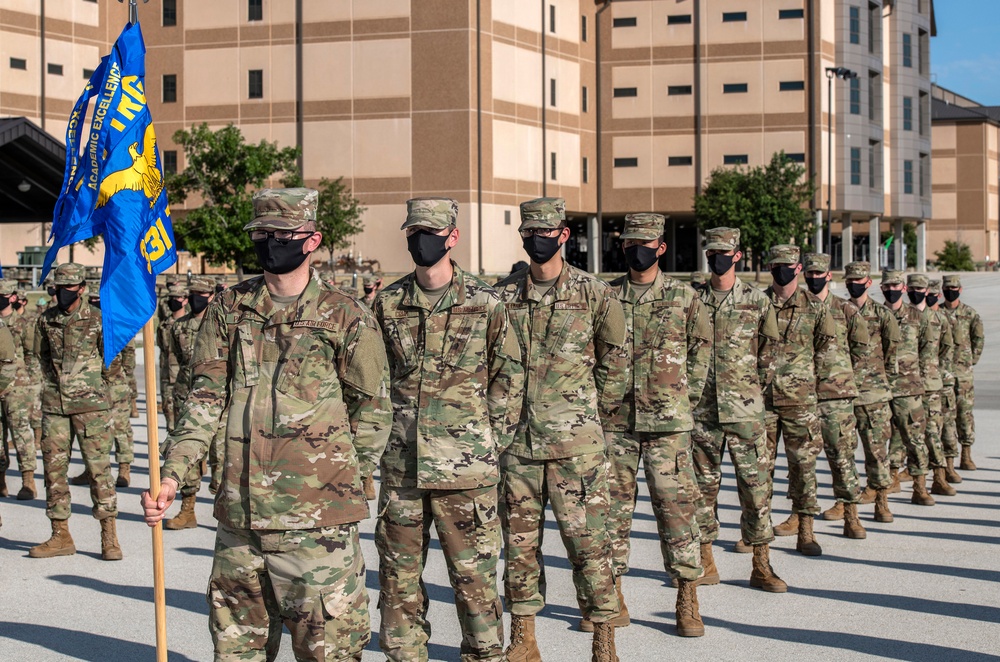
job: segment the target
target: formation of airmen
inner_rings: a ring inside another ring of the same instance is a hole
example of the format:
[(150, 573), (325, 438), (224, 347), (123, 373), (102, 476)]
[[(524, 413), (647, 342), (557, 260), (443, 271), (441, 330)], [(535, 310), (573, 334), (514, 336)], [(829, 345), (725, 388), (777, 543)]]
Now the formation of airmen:
[[(273, 659), (286, 626), (298, 660), (359, 660), (370, 636), (368, 595), (357, 523), (368, 516), (376, 469), (380, 474), (375, 540), (379, 557), (380, 646), (390, 660), (426, 660), (431, 627), (422, 575), (434, 525), (455, 594), (463, 660), (540, 661), (534, 618), (545, 606), (546, 581), (541, 548), (548, 504), (566, 550), (585, 632), (593, 632), (592, 660), (616, 661), (615, 630), (630, 625), (624, 588), (640, 458), (656, 519), (665, 573), (677, 589), (676, 628), (681, 637), (704, 635), (696, 588), (721, 582), (712, 547), (719, 535), (717, 503), (726, 448), (733, 462), (741, 509), (739, 551), (751, 554), (750, 586), (773, 594), (788, 591), (770, 563), (769, 546), (776, 535), (794, 535), (801, 555), (820, 556), (813, 519), (842, 520), (845, 538), (866, 538), (858, 506), (873, 504), (875, 521), (892, 522), (887, 496), (912, 480), (912, 504), (932, 507), (935, 495), (953, 495), (962, 471), (975, 470), (972, 371), (984, 347), (983, 325), (977, 313), (962, 302), (958, 276), (932, 282), (925, 275), (882, 272), (883, 305), (869, 298), (870, 266), (856, 261), (844, 268), (849, 299), (832, 295), (829, 256), (778, 244), (768, 255), (772, 284), (762, 291), (735, 275), (743, 256), (736, 228), (706, 231), (707, 275), (693, 286), (662, 274), (664, 216), (631, 213), (621, 237), (629, 272), (609, 284), (564, 262), (561, 249), (570, 236), (562, 199), (542, 198), (521, 204), (520, 236), (531, 263), (491, 286), (449, 258), (460, 239), (457, 202), (444, 198), (410, 199), (401, 229), (416, 268), (384, 289), (378, 275), (365, 279), (363, 299), (322, 279), (309, 262), (322, 240), (315, 224), (317, 193), (310, 189), (269, 189), (254, 195), (254, 217), (246, 227), (265, 273), (224, 290), (208, 277), (169, 282), (159, 315), (160, 381), (168, 431), (159, 497), (141, 496), (146, 522), (177, 530), (197, 526), (193, 504), (204, 473), (210, 472), (218, 527), (209, 593), (215, 659)], [(0, 389), (22, 471), (32, 474), (31, 404), (22, 393), (41, 375), (41, 436), (52, 539), (30, 550), (33, 557), (73, 554), (65, 473), (74, 434), (83, 452), (105, 558), (122, 558), (114, 533), (116, 503), (109, 454), (116, 441), (119, 480), (128, 478), (131, 434), (117, 424), (129, 401), (114, 368), (103, 370), (100, 317), (86, 298), (81, 266), (69, 264), (55, 270), (54, 306), (26, 325), (4, 300), (22, 302), (6, 281), (0, 291)], [(771, 527), (773, 483), (779, 439), (788, 458), (791, 517)], [(822, 450), (830, 465), (835, 506), (821, 513), (816, 463)], [(865, 459), (863, 480), (853, 461), (860, 437)], [(512, 619), (506, 647), (502, 621), (504, 604)], [(179, 492), (181, 510), (166, 518)], [(502, 548), (506, 572), (496, 576)]]

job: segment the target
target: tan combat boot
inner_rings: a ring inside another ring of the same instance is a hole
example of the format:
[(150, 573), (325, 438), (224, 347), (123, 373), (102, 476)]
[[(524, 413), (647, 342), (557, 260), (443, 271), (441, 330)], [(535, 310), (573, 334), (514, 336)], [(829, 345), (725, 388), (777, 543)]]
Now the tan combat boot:
[(5, 471), (0, 471), (0, 497), (5, 498), (9, 496), (9, 491), (6, 482)]
[(22, 486), (16, 497), (17, 500), (25, 501), (34, 499), (37, 495), (34, 481), (33, 472), (29, 471), (22, 471)]
[(799, 515), (793, 512), (786, 521), (773, 527), (774, 536), (789, 536), (796, 535), (799, 529), (800, 524)]
[(680, 637), (697, 637), (704, 636), (705, 629), (704, 624), (700, 616), (695, 581), (680, 579), (679, 583), (675, 611), (677, 632)]
[(844, 526), (843, 535), (850, 539), (866, 539), (866, 532), (861, 523), (858, 515), (857, 504), (852, 503), (844, 504)]
[(375, 500), (377, 495), (375, 489), (373, 475), (369, 475), (363, 478), (363, 489), (366, 499), (371, 500)]
[(889, 508), (887, 490), (885, 489), (879, 489), (877, 493), (875, 505), (874, 521), (882, 523), (889, 523), (893, 522), (894, 518)]
[(615, 645), (614, 625), (611, 622), (595, 623), (592, 647), (592, 662), (619, 662)]
[(972, 459), (971, 452), (971, 446), (963, 445), (961, 453), (961, 457), (959, 469), (965, 471), (976, 471), (977, 467)]
[(916, 505), (929, 506), (935, 505), (935, 501), (926, 490), (926, 475), (913, 476), (913, 490), (911, 498), (911, 503)]
[(68, 482), (72, 485), (79, 486), (85, 486), (90, 484), (91, 480), (91, 476), (89, 470), (85, 468), (83, 472), (75, 477), (69, 478)]
[[(621, 628), (629, 626), (631, 622), (629, 612), (621, 589), (622, 583), (622, 578), (620, 576), (615, 578), (615, 586), (620, 608), (619, 615), (609, 621), (617, 628)], [(584, 632), (594, 632), (594, 624), (589, 618), (585, 617), (580, 620), (579, 629)]]
[(738, 539), (733, 548), (733, 552), (738, 553), (752, 553), (752, 546), (747, 543), (741, 539)]
[(129, 487), (130, 483), (130, 463), (119, 463), (119, 473), (116, 482), (116, 488), (122, 488)]
[(829, 509), (823, 512), (823, 519), (829, 521), (839, 521), (844, 519), (845, 515), (844, 503), (838, 501)]
[(954, 464), (954, 458), (950, 457), (946, 459), (946, 478), (949, 483), (958, 484), (962, 482), (962, 478), (955, 469)]
[(799, 523), (798, 536), (796, 546), (796, 550), (805, 556), (821, 556), (823, 550), (815, 538), (813, 530), (813, 516), (804, 514), (799, 516)]
[(870, 487), (866, 487), (862, 493), (859, 500), (858, 504), (865, 505), (875, 503), (876, 497), (876, 491)]
[(890, 471), (892, 482), (887, 490), (887, 494), (893, 494), (901, 492), (901, 486), (900, 481), (898, 475), (898, 469), (892, 468)]
[(909, 473), (908, 468), (904, 468), (898, 472), (898, 479), (900, 483), (910, 482), (913, 480), (913, 476)]
[(102, 559), (106, 561), (111, 561), (122, 560), (123, 556), (117, 537), (116, 530), (116, 521), (115, 517), (109, 517), (100, 520), (101, 528), (101, 539)]
[(68, 528), (68, 520), (51, 520), (51, 524), (52, 534), (49, 540), (41, 544), (31, 548), (28, 555), (32, 558), (50, 558), (58, 556), (64, 556), (76, 554), (76, 549)]
[(178, 530), (198, 527), (195, 512), (196, 495), (189, 496), (183, 496), (182, 501), (181, 509), (177, 516), (163, 521), (163, 526), (165, 529)]
[(948, 496), (955, 496), (957, 492), (948, 482), (946, 478), (946, 470), (943, 468), (935, 468), (931, 490), (932, 494)]
[(42, 429), (39, 425), (39, 427), (34, 429), (34, 435), (36, 448), (40, 448), (42, 439)]
[(750, 586), (767, 592), (778, 593), (785, 593), (788, 589), (787, 584), (775, 574), (769, 562), (769, 545), (766, 543), (754, 546), (753, 559), (753, 567), (750, 579)]
[(720, 575), (713, 556), (712, 541), (701, 542), (700, 546), (701, 558), (703, 569), (703, 576), (696, 581), (696, 585), (715, 585), (720, 583)]
[(505, 652), (505, 656), (508, 662), (542, 662), (535, 635), (535, 617), (512, 615), (511, 622), (510, 643)]
[(133, 400), (131, 405), (130, 414), (130, 418), (138, 418), (139, 415), (136, 401)]

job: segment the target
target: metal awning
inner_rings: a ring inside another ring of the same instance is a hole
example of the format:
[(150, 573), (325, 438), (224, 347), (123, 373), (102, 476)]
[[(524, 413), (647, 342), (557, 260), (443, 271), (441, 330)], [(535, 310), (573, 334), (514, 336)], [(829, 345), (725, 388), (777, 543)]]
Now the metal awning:
[(63, 182), (66, 150), (63, 144), (24, 117), (0, 118), (0, 223), (51, 222), (54, 208)]

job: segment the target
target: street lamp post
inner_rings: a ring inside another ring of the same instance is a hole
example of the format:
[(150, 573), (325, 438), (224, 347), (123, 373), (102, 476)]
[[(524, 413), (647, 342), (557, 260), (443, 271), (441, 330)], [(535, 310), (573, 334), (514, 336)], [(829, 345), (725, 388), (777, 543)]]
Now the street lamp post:
[(827, 67), (825, 70), (828, 81), (828, 131), (827, 198), (826, 203), (827, 213), (824, 244), (826, 252), (832, 254), (832, 189), (833, 167), (832, 151), (833, 143), (832, 138), (833, 108), (833, 81), (835, 77), (844, 80), (854, 79), (858, 77), (858, 73), (844, 67)]

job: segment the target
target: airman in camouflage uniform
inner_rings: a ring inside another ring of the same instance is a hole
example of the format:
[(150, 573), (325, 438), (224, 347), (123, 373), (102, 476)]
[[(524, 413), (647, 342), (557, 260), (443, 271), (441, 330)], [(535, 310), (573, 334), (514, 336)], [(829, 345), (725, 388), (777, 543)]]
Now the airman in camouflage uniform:
[(22, 290), (19, 295), (22, 306), (19, 311), (18, 324), (23, 324), (24, 328), (22, 336), (23, 348), (29, 386), (30, 400), (30, 423), (34, 433), (35, 448), (39, 448), (41, 439), (41, 409), (40, 404), (41, 382), (41, 372), (36, 354), (34, 350), (34, 333), (38, 317), (45, 309), (45, 298), (41, 297), (34, 308), (30, 307), (29, 301)]
[(81, 449), (84, 463), (91, 477), (90, 488), (94, 517), (101, 522), (102, 559), (119, 560), (123, 557), (116, 536), (117, 498), (110, 466), (110, 455), (113, 433), (108, 371), (104, 367), (102, 322), (100, 312), (86, 300), (85, 268), (80, 264), (68, 263), (58, 266), (54, 276), (58, 305), (46, 311), (37, 321), (35, 341), (43, 378), (42, 402), (43, 422), (42, 452), (47, 502), (46, 514), (51, 521), (52, 535), (49, 540), (29, 550), (29, 557), (42, 558), (74, 554), (76, 549), (68, 528), (71, 507), (67, 475), (72, 438), (77, 437)]
[(774, 345), (779, 339), (773, 308), (763, 292), (735, 277), (735, 265), (743, 257), (739, 248), (740, 230), (721, 226), (706, 232), (706, 254), (713, 277), (701, 296), (711, 320), (713, 335), (712, 352), (702, 397), (694, 412), (695, 422), (693, 432), (695, 469), (702, 497), (698, 514), (704, 575), (698, 584), (719, 584), (720, 576), (712, 555), (712, 542), (718, 538), (717, 500), (721, 485), (722, 455), (727, 445), (734, 465), (741, 511), (741, 540), (752, 546), (753, 562), (750, 585), (768, 592), (784, 593), (788, 586), (774, 573), (769, 560), (769, 544), (774, 538), (771, 523), (772, 474), (767, 448), (764, 401), (764, 392), (774, 375)]
[(253, 197), (254, 219), (246, 226), (265, 274), (226, 289), (208, 308), (195, 344), (191, 391), (168, 442), (159, 497), (154, 501), (144, 492), (142, 502), (147, 523), (152, 526), (163, 518), (188, 470), (206, 454), (221, 422), (224, 427), (225, 466), (214, 510), (218, 523), (214, 562), (209, 583), (210, 625), (217, 661), (275, 659), (283, 625), (290, 631), (296, 660), (359, 660), (370, 635), (365, 569), (357, 523), (368, 515), (368, 505), (361, 488), (361, 474), (371, 471), (386, 445), (391, 419), (385, 351), (375, 318), (357, 299), (325, 283), (307, 261), (323, 240), (314, 225), (318, 192), (310, 189), (261, 190)]
[(180, 288), (186, 291), (186, 281), (180, 274), (168, 274), (165, 278), (165, 286), (161, 292), (157, 308), (157, 321), (160, 323), (173, 316), (173, 311), (169, 304), (170, 295), (171, 288)]
[(524, 407), (513, 443), (501, 459), (501, 497), (506, 556), (505, 595), (512, 616), (511, 643), (506, 653), (512, 662), (540, 659), (534, 634), (534, 617), (545, 605), (545, 583), (541, 549), (545, 505), (550, 502), (571, 564), (578, 603), (583, 616), (595, 624), (592, 652), (596, 661), (616, 660), (613, 619), (621, 610), (614, 585), (611, 542), (606, 526), (609, 494), (603, 422), (614, 416), (624, 397), (629, 360), (625, 341), (626, 331), (623, 310), (613, 290), (599, 279), (564, 262), (559, 250), (571, 234), (565, 222), (565, 202), (559, 198), (542, 198), (522, 203), (519, 233), (532, 264), (500, 281), (496, 287), (506, 304), (509, 318), (519, 341), (527, 374)]
[(859, 394), (853, 407), (864, 454), (867, 485), (859, 503), (875, 503), (875, 521), (886, 523), (894, 521), (888, 505), (887, 490), (892, 484), (888, 455), (888, 446), (892, 432), (892, 411), (889, 404), (893, 399), (887, 375), (896, 372), (896, 352), (900, 337), (899, 327), (895, 317), (887, 308), (871, 299), (867, 292), (872, 283), (869, 262), (857, 261), (845, 266), (845, 280), (850, 300), (866, 320), (870, 339), (868, 351), (855, 356), (854, 370)]
[(604, 426), (611, 463), (610, 484), (611, 500), (608, 527), (612, 537), (616, 583), (622, 610), (614, 625), (618, 628), (628, 624), (628, 613), (621, 591), (622, 576), (628, 572), (629, 543), (637, 492), (636, 477), (641, 456), (659, 535), (661, 553), (666, 572), (679, 588), (675, 615), (680, 636), (703, 636), (705, 627), (699, 614), (695, 583), (702, 575), (697, 510), (701, 497), (693, 467), (691, 434), (694, 424), (692, 408), (700, 401), (711, 351), (712, 329), (705, 307), (687, 284), (662, 275), (657, 260), (667, 250), (663, 238), (664, 216), (657, 214), (627, 214), (622, 238), (629, 273), (611, 283), (624, 309), (627, 331), (626, 344), (631, 350), (632, 362), (626, 394), (620, 411)]
[(711, 274), (704, 272), (692, 272), (690, 275), (690, 285), (695, 291), (700, 292), (707, 286), (711, 279)]
[(176, 322), (185, 316), (185, 309), (187, 305), (187, 290), (183, 285), (178, 284), (169, 286), (167, 292), (167, 305), (171, 315), (159, 323), (157, 330), (157, 345), (160, 350), (159, 360), (160, 366), (160, 390), (162, 397), (162, 409), (165, 419), (168, 432), (174, 429), (176, 422), (176, 414), (173, 393), (179, 370), (178, 358), (172, 351), (172, 342), (171, 329)]
[[(13, 384), (16, 378), (17, 367), (15, 343), (13, 338), (2, 317), (0, 317), (0, 397), (2, 397)], [(0, 527), (2, 527), (2, 518), (0, 518)]]
[(370, 307), (373, 307), (377, 296), (382, 289), (382, 285), (383, 279), (381, 274), (372, 273), (363, 276), (363, 296), (362, 301)]
[(943, 279), (944, 312), (951, 318), (955, 347), (953, 366), (956, 381), (955, 388), (956, 421), (958, 442), (961, 446), (961, 458), (960, 469), (964, 471), (975, 471), (976, 467), (971, 455), (971, 448), (975, 441), (974, 410), (974, 386), (973, 369), (981, 357), (985, 340), (983, 325), (980, 315), (972, 308), (960, 300), (962, 288), (960, 277), (956, 275), (946, 275)]
[(854, 539), (864, 539), (866, 533), (858, 517), (857, 505), (861, 495), (855, 461), (858, 443), (854, 405), (857, 394), (857, 372), (868, 356), (870, 341), (867, 323), (854, 304), (838, 297), (830, 296), (830, 256), (826, 254), (807, 253), (803, 260), (807, 289), (827, 305), (835, 323), (836, 343), (828, 343), (827, 350), (819, 356), (822, 366), (819, 371), (816, 389), (824, 450), (831, 469), (833, 489), (837, 504), (823, 514), (826, 520), (844, 520), (843, 536)]
[(774, 283), (764, 291), (775, 309), (780, 339), (775, 348), (775, 377), (765, 395), (768, 447), (773, 475), (779, 435), (784, 443), (788, 464), (788, 495), (792, 502), (792, 512), (787, 521), (775, 527), (775, 535), (797, 535), (796, 549), (805, 556), (819, 556), (822, 552), (813, 532), (813, 518), (820, 513), (817, 495), (816, 459), (823, 445), (822, 431), (817, 406), (817, 384), (830, 378), (823, 358), (836, 342), (836, 327), (828, 307), (811, 294), (797, 287), (798, 275), (801, 271), (798, 246), (786, 245), (772, 246), (769, 258)]
[(524, 381), (520, 350), (513, 330), (509, 328), (504, 306), (494, 289), (449, 259), (450, 250), (458, 242), (458, 203), (446, 198), (409, 199), (403, 229), (417, 269), (382, 291), (374, 302), (374, 313), (382, 328), (389, 357), (393, 419), (392, 433), (381, 463), (382, 482), (375, 539), (379, 554), (381, 628), (378, 643), (391, 661), (426, 660), (431, 627), (426, 618), (429, 601), (421, 583), (432, 523), (437, 529), (454, 593), (462, 633), (461, 660), (503, 660), (503, 629), (497, 579), (501, 537), (497, 497), (500, 453), (509, 445), (518, 422)]
[(17, 495), (17, 500), (30, 500), (36, 497), (34, 474), (36, 466), (36, 448), (30, 420), (34, 391), (29, 374), (29, 361), (34, 366), (31, 353), (25, 354), (25, 345), (33, 340), (33, 330), (28, 326), (29, 320), (22, 314), (15, 314), (13, 304), (17, 297), (15, 281), (0, 279), (0, 316), (14, 339), (16, 374), (14, 382), (0, 394), (0, 416), (3, 424), (0, 433), (0, 496), (8, 496), (5, 473), (10, 465), (10, 452), (9, 441), (13, 443), (23, 484)]
[[(908, 471), (913, 478), (913, 491), (910, 502), (920, 505), (934, 505), (934, 501), (926, 489), (926, 474), (928, 467), (928, 455), (924, 440), (926, 419), (923, 403), (925, 383), (920, 370), (920, 347), (926, 342), (927, 328), (927, 319), (915, 306), (901, 300), (906, 288), (902, 271), (886, 270), (882, 273), (881, 288), (886, 301), (886, 306), (895, 317), (900, 330), (900, 340), (897, 345), (895, 369), (887, 372), (893, 396), (891, 404), (893, 433), (899, 435), (906, 459)], [(893, 447), (890, 441), (890, 469), (893, 480), (889, 492), (899, 492), (898, 468), (903, 459), (894, 456)]]
[(945, 464), (944, 470), (946, 482), (956, 484), (962, 482), (962, 478), (954, 469), (954, 458), (958, 456), (958, 450), (956, 420), (954, 357), (958, 350), (957, 345), (954, 341), (954, 325), (951, 317), (947, 315), (941, 305), (942, 300), (942, 279), (929, 279), (926, 300), (927, 308), (936, 312), (948, 329), (953, 341), (953, 347), (951, 355), (947, 357), (948, 369), (942, 371), (941, 410), (941, 422), (940, 426), (941, 448)]

